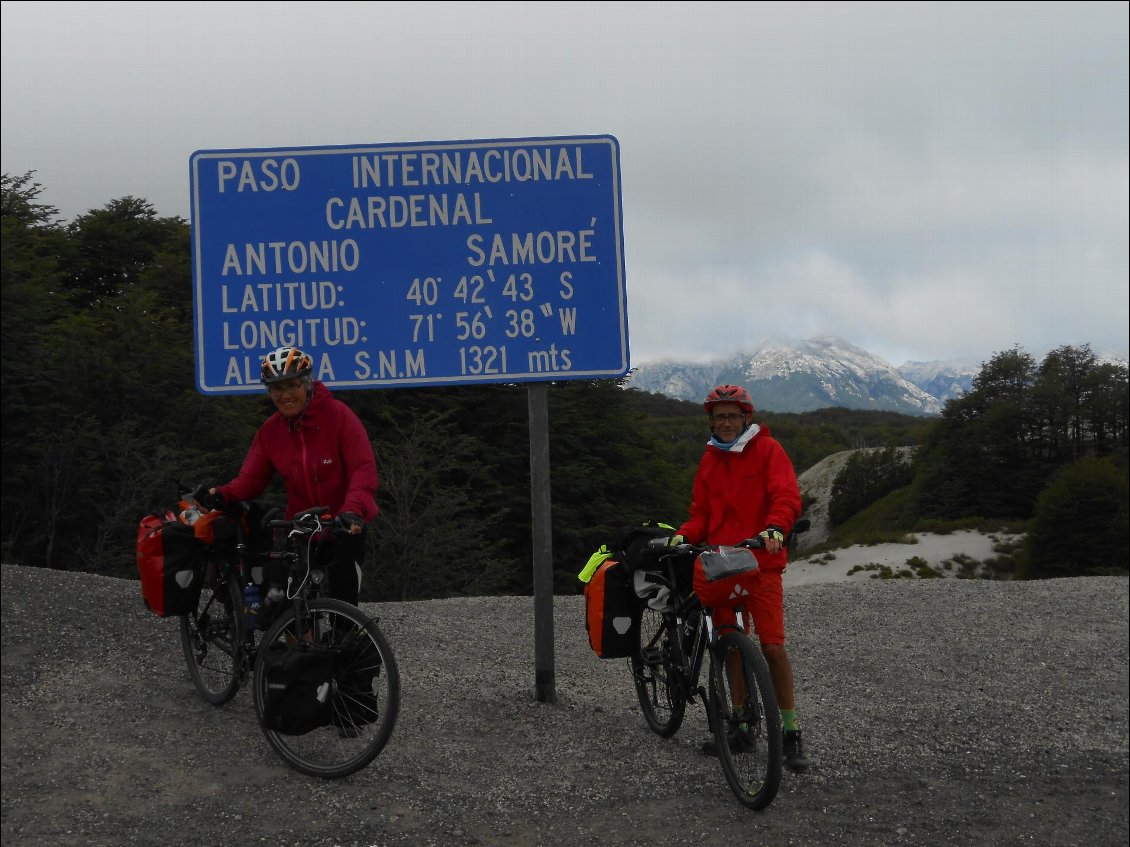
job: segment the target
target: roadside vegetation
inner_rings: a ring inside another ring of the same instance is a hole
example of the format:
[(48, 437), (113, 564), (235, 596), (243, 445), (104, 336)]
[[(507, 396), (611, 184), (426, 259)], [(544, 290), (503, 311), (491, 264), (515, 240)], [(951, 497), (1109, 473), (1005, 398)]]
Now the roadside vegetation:
[[(257, 427), (272, 409), (266, 396), (206, 397), (195, 390), (190, 230), (184, 219), (158, 217), (148, 202), (127, 196), (63, 224), (54, 209), (38, 201), (42, 188), (30, 174), (2, 176), (0, 257), (3, 409), (0, 547), (4, 562), (133, 577), (137, 520), (148, 510), (175, 506), (176, 483), (234, 476)], [(1059, 347), (1038, 364), (1022, 350), (1005, 351), (986, 363), (969, 394), (948, 403), (939, 419), (833, 408), (800, 414), (759, 413), (759, 419), (785, 445), (799, 473), (835, 452), (876, 447), (850, 462), (836, 482), (834, 531), (827, 547), (892, 540), (914, 532), (972, 529), (1027, 534), (1030, 544), (1007, 552), (993, 569), (1016, 578), (1127, 572), (1127, 368), (1104, 364), (1085, 347)], [(364, 600), (401, 600), (532, 591), (528, 397), (520, 384), (469, 387), (356, 391), (345, 393), (372, 435), (382, 476)], [(624, 379), (558, 382), (549, 387), (551, 491), (556, 592), (578, 591), (576, 573), (597, 546), (622, 525), (654, 519), (677, 523), (685, 515), (695, 468), (707, 437), (701, 405), (624, 388)], [(280, 503), (281, 486), (264, 499)]]
[[(1088, 346), (1051, 350), (1040, 364), (1020, 349), (1005, 351), (984, 364), (969, 393), (946, 404), (942, 414), (921, 445), (906, 455), (894, 450), (873, 451), (852, 458), (834, 481), (829, 513), (834, 529), (825, 548), (893, 541), (909, 532), (941, 533), (964, 529), (1026, 536), (1023, 546), (1005, 545), (992, 562), (982, 563), (981, 572), (993, 578), (1034, 578), (1058, 576), (1127, 574), (1130, 560), (1127, 455), (1127, 367), (1099, 362)], [(909, 571), (924, 575), (916, 564), (908, 564)]]

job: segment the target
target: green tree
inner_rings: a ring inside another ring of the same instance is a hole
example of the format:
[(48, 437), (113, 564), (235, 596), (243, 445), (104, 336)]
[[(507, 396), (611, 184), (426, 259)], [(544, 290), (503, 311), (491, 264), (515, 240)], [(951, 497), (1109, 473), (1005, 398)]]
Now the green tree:
[(1087, 344), (1082, 347), (1061, 346), (1049, 352), (1040, 365), (1038, 379), (1033, 391), (1034, 398), (1043, 418), (1041, 425), (1043, 438), (1049, 446), (1047, 453), (1052, 459), (1069, 461), (1082, 456), (1087, 448), (1087, 434), (1085, 408), (1089, 375), (1095, 366), (1096, 358)]
[[(132, 197), (124, 197), (76, 218), (67, 228), (72, 245), (62, 266), (78, 305), (87, 306), (113, 299), (145, 280), (173, 280), (167, 266), (175, 254), (183, 257), (174, 263), (180, 272), (187, 268), (189, 233), (187, 223), (179, 217), (161, 218), (147, 201)], [(174, 290), (182, 295), (177, 299), (183, 304), (185, 295), (191, 300), (191, 288), (180, 283), (188, 281), (186, 277), (173, 283)]]
[[(43, 397), (39, 387), (42, 364), (51, 347), (56, 325), (70, 313), (69, 302), (59, 294), (65, 283), (59, 265), (69, 246), (65, 233), (54, 221), (58, 210), (37, 200), (44, 189), (27, 173), (17, 177), (4, 174), (0, 186), (0, 223), (3, 247), (0, 251), (0, 336), (5, 354), (0, 357), (0, 389), (4, 411), (2, 417), (2, 456), (5, 483), (0, 492), (0, 513), (3, 519), (3, 551), (6, 561), (26, 537), (54, 538), (59, 516), (52, 497), (49, 514), (43, 514), (45, 488), (50, 485), (57, 493), (72, 476), (63, 456), (70, 446), (61, 439), (66, 428), (38, 426)], [(48, 441), (41, 440), (45, 431)]]
[(1026, 575), (1033, 578), (1060, 577), (1127, 573), (1130, 559), (1130, 487), (1125, 469), (1117, 467), (1113, 460), (1088, 456), (1062, 468), (1039, 496), (1027, 542), (1029, 571)]
[(864, 450), (853, 453), (833, 482), (828, 511), (830, 523), (838, 525), (896, 489), (909, 485), (913, 480), (914, 473), (911, 459), (905, 452), (893, 447), (883, 449)]
[[(579, 590), (576, 575), (590, 555), (617, 528), (651, 519), (679, 522), (687, 512), (690, 496), (689, 482), (684, 488), (684, 475), (667, 463), (654, 435), (647, 427), (645, 418), (636, 413), (632, 396), (622, 388), (623, 379), (559, 382), (549, 388), (549, 425), (555, 585), (558, 590)], [(699, 456), (706, 438), (700, 436)], [(704, 414), (700, 416), (700, 425), (705, 425)]]
[(453, 418), (453, 412), (435, 412), (399, 421), (392, 415), (383, 416), (380, 439), (375, 445), (381, 476), (379, 495), (381, 511), (376, 522), (375, 542), (367, 571), (366, 597), (370, 599), (405, 599), (502, 593), (513, 588), (513, 575), (506, 567), (505, 541), (497, 532), (502, 512), (498, 507), (492, 466), (477, 460), (478, 441), (463, 432)]
[(174, 480), (226, 457), (223, 438), (249, 439), (248, 404), (208, 402), (194, 390), (187, 224), (177, 218), (159, 219), (145, 203), (127, 198), (80, 217), (66, 228), (52, 223), (56, 211), (37, 202), (41, 187), (28, 176), (5, 177), (3, 184), (3, 420), (5, 483), (3, 498), (4, 553), (11, 561), (132, 574), (131, 550), (140, 513), (175, 497)]
[(1126, 366), (1109, 363), (1095, 364), (1087, 375), (1083, 384), (1085, 414), (1088, 426), (1088, 435), (1097, 455), (1117, 454), (1121, 456), (1122, 464), (1126, 465), (1128, 439), (1130, 428), (1130, 377)]
[(946, 519), (970, 516), (993, 517), (1029, 517), (1036, 496), (1054, 467), (1046, 457), (1039, 441), (1041, 427), (1031, 399), (1037, 371), (1033, 357), (1016, 348), (994, 356), (974, 379), (969, 393), (947, 402), (940, 421), (931, 430), (917, 456), (916, 479), (920, 514)]

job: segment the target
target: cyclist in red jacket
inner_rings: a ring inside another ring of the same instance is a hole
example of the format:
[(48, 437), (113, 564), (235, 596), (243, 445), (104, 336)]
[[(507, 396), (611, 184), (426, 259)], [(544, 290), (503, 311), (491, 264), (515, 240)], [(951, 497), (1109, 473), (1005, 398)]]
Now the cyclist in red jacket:
[[(788, 561), (783, 539), (801, 513), (801, 498), (793, 465), (781, 445), (772, 438), (767, 427), (753, 423), (754, 407), (749, 393), (741, 386), (725, 384), (714, 387), (704, 401), (712, 436), (707, 445), (695, 477), (689, 518), (677, 532), (692, 544), (733, 545), (759, 534), (765, 540), (765, 549), (754, 551), (759, 564), (756, 586), (748, 608), (771, 673), (782, 715), (786, 765), (798, 772), (808, 767), (796, 714), (793, 673), (785, 647), (782, 574)], [(712, 741), (704, 745), (706, 752), (716, 752)]]
[(266, 355), (260, 375), (278, 411), (265, 421), (257, 432), (235, 480), (208, 490), (213, 500), (205, 504), (214, 507), (230, 502), (254, 499), (262, 495), (277, 472), (282, 477), (287, 495), (286, 518), (313, 506), (327, 506), (339, 525), (350, 528), (348, 537), (337, 537), (332, 547), (336, 564), (328, 569), (330, 595), (355, 605), (358, 601), (365, 546), (364, 528), (378, 513), (375, 496), (379, 481), (373, 446), (362, 422), (346, 404), (333, 397), (324, 383), (312, 379), (312, 358), (296, 347), (283, 346)]

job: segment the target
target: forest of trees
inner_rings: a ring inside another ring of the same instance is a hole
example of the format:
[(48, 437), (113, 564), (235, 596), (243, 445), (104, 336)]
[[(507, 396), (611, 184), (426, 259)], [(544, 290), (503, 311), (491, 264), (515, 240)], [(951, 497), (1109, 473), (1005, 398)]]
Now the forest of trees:
[[(257, 427), (273, 409), (267, 397), (208, 397), (195, 390), (189, 223), (178, 217), (159, 217), (144, 200), (125, 196), (66, 223), (38, 199), (43, 190), (30, 174), (2, 176), (2, 462), (0, 549), (6, 562), (135, 577), (133, 550), (140, 515), (175, 503), (177, 481), (227, 480), (235, 473)], [(1089, 349), (1064, 347), (1038, 365), (1019, 349), (999, 355), (987, 364), (968, 395), (948, 404), (940, 420), (836, 409), (764, 419), (801, 471), (833, 452), (860, 447), (916, 446), (915, 475), (920, 513), (942, 517), (1063, 515), (1062, 498), (1092, 476), (1127, 485), (1127, 369), (1097, 364)], [(339, 394), (357, 411), (373, 439), (382, 478), (363, 599), (405, 599), (530, 591), (532, 585), (528, 396), (521, 384), (466, 387), (353, 391)], [(678, 523), (686, 514), (693, 473), (707, 436), (702, 406), (623, 388), (623, 379), (551, 383), (548, 394), (555, 591), (577, 591), (576, 574), (594, 548), (620, 525), (656, 518)], [(1082, 466), (1064, 479), (1064, 471), (1086, 457), (1102, 470)], [(281, 502), (281, 487), (266, 497)]]

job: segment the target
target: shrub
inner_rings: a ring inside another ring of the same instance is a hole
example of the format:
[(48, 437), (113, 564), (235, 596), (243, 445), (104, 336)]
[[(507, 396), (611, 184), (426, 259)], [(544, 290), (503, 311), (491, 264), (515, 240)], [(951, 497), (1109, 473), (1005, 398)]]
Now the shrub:
[(1127, 574), (1130, 554), (1130, 487), (1126, 473), (1111, 460), (1085, 457), (1059, 471), (1038, 497), (1027, 545), (1028, 561), (1025, 576), (1035, 578), (1120, 574)]

